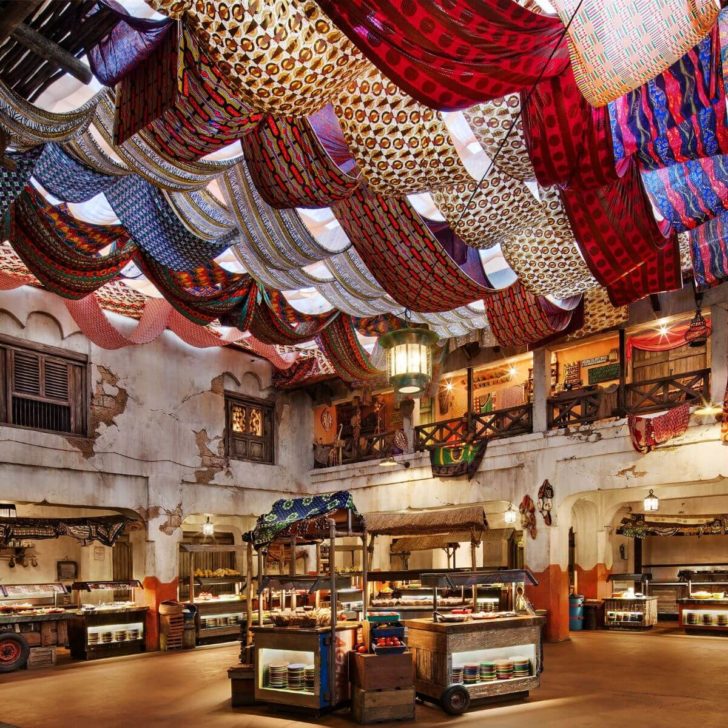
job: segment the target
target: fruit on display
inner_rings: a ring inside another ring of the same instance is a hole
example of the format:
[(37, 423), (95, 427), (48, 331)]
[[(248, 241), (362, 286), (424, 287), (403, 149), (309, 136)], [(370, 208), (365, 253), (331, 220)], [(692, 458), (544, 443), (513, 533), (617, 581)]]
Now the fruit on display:
[(238, 570), (229, 568), (207, 569), (195, 568), (193, 576), (207, 578), (215, 578), (233, 576), (239, 576), (242, 574)]

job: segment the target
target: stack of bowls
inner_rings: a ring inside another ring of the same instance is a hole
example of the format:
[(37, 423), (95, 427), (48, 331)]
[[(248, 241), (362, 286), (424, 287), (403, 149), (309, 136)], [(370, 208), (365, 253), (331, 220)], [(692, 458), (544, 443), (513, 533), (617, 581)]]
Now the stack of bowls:
[(724, 612), (720, 612), (717, 616), (717, 626), (724, 627), (728, 626), (728, 613)]
[(452, 667), (451, 682), (454, 684), (463, 684), (463, 667), (462, 666), (458, 667)]
[(698, 616), (696, 612), (687, 612), (686, 617), (686, 623), (689, 625), (696, 625), (698, 622)]
[(305, 690), (312, 693), (315, 691), (315, 665), (307, 665), (304, 670)]
[(128, 638), (130, 641), (134, 641), (140, 639), (140, 629), (136, 628), (133, 628), (128, 630)]
[(512, 679), (514, 671), (513, 662), (511, 659), (501, 659), (495, 661), (497, 680), (503, 680)]
[(98, 632), (88, 632), (88, 636), (87, 634), (88, 640), (88, 645), (97, 645), (99, 642), (100, 636)]
[(123, 642), (127, 641), (127, 630), (123, 629), (118, 630), (114, 631), (114, 641), (119, 642)]
[(288, 665), (288, 672), (287, 676), (288, 684), (288, 689), (292, 690), (301, 691), (305, 689), (305, 665), (296, 663), (293, 663)]
[(268, 668), (269, 672), (269, 687), (276, 689), (287, 689), (288, 685), (288, 663), (283, 662), (281, 663), (271, 663)]
[(513, 677), (518, 678), (530, 676), (531, 667), (529, 658), (522, 656), (512, 656), (513, 666)]
[(703, 625), (708, 626), (715, 626), (715, 614), (708, 612), (703, 612), (702, 619)]
[(480, 668), (479, 663), (466, 663), (463, 667), (463, 678), (465, 684), (473, 684), (478, 682), (479, 678), (479, 674)]
[(497, 677), (496, 668), (495, 662), (491, 661), (484, 661), (480, 663), (480, 673), (479, 677), (481, 682), (488, 682), (495, 681)]

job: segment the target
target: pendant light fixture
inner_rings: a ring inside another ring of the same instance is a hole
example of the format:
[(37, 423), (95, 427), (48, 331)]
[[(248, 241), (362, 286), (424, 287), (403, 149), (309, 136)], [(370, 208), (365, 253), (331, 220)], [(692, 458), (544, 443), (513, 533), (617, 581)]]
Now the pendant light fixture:
[(684, 337), (687, 344), (691, 347), (695, 348), (705, 346), (707, 340), (711, 333), (711, 327), (703, 316), (701, 311), (703, 294), (697, 291), (693, 280), (693, 291), (696, 308), (695, 314), (689, 325)]
[(654, 493), (652, 489), (650, 489), (649, 494), (644, 498), (643, 503), (643, 507), (645, 512), (655, 512), (659, 510), (659, 499)]
[(205, 537), (210, 537), (214, 536), (215, 528), (214, 524), (210, 521), (210, 517), (207, 516), (206, 522), (202, 524), (202, 532)]
[(419, 396), (429, 384), (432, 378), (432, 347), (438, 340), (437, 334), (427, 329), (409, 326), (409, 312), (405, 311), (406, 328), (391, 331), (379, 338), (379, 344), (386, 352), (388, 378), (396, 392), (412, 396)]
[(518, 514), (512, 503), (509, 503), (507, 510), (504, 513), (504, 522), (510, 525), (515, 524), (517, 520)]

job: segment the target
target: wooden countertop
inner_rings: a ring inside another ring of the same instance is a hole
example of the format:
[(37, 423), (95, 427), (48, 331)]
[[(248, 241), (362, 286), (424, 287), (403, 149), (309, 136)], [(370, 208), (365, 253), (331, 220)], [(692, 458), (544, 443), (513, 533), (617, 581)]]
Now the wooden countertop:
[(728, 608), (728, 599), (724, 598), (720, 599), (680, 598), (676, 600), (679, 604), (688, 604), (692, 606), (706, 605), (713, 606), (722, 606)]
[(495, 630), (534, 626), (540, 626), (545, 623), (545, 617), (525, 615), (520, 616), (481, 620), (471, 620), (464, 622), (433, 622), (431, 618), (404, 620), (404, 625), (409, 629), (417, 629), (450, 634), (483, 630)]
[(78, 613), (74, 611), (63, 611), (65, 612), (31, 615), (33, 614), (15, 615), (8, 613), (0, 614), (0, 624), (27, 623), (57, 621), (66, 620)]
[[(329, 633), (331, 630), (330, 626), (305, 628), (306, 627), (288, 627), (272, 625), (265, 625), (263, 626), (255, 625), (250, 627), (252, 632), (291, 634), (297, 633), (310, 634), (315, 633), (320, 634)], [(336, 630), (341, 630), (357, 628), (362, 623), (358, 622), (338, 622), (336, 626)]]

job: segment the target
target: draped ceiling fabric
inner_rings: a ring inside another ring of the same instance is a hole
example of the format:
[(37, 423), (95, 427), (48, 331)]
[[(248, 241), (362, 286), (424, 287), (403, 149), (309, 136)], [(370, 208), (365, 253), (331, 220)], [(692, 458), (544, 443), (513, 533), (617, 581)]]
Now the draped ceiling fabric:
[(541, 77), (548, 78), (560, 72), (568, 61), (566, 43), (562, 41), (563, 25), (555, 18), (535, 14), (513, 2), (504, 3), (497, 0), (466, 0), (457, 3), (447, 2), (416, 3), (405, 0), (317, 0), (318, 4), (336, 24), (382, 72), (408, 94), (429, 107), (441, 110), (458, 110), (529, 87)]
[(663, 224), (666, 228), (680, 232), (693, 229), (728, 209), (728, 154), (692, 160), (668, 167), (642, 173), (642, 179), (652, 202), (664, 219)]
[(25, 152), (6, 152), (7, 157), (14, 165), (14, 169), (10, 169), (5, 165), (0, 166), (0, 219), (4, 215), (14, 200), (22, 191), (33, 173), (34, 168), (42, 152), (42, 147), (37, 147)]
[(561, 309), (547, 301), (528, 292), (519, 280), (509, 287), (495, 292), (485, 298), (486, 312), (498, 344), (505, 347), (528, 346), (565, 329), (571, 321), (573, 308)]
[(369, 72), (350, 82), (340, 93), (334, 104), (334, 108), (350, 150), (372, 190), (387, 194), (406, 194), (426, 191), (438, 187), (472, 180), (459, 158), (441, 114), (418, 102), (373, 68)]
[(233, 142), (253, 129), (263, 117), (237, 99), (226, 78), (206, 54), (202, 52), (188, 30), (175, 27), (153, 53), (122, 79), (116, 101), (117, 112), (114, 139), (117, 144), (122, 144), (136, 132), (142, 132), (146, 140), (171, 161), (184, 160), (193, 161)]
[(199, 42), (209, 54), (224, 77), (229, 79), (237, 97), (244, 103), (257, 111), (280, 115), (309, 115), (335, 99), (338, 92), (346, 83), (362, 73), (369, 64), (357, 49), (311, 0), (280, 0), (232, 2), (225, 0), (213, 2), (182, 3), (171, 0), (151, 0), (150, 4), (156, 9), (173, 17), (182, 17)]
[(567, 68), (555, 78), (540, 81), (529, 94), (522, 93), (524, 135), (529, 154), (538, 182), (544, 186), (558, 185), (567, 188), (591, 189), (608, 184), (617, 179), (612, 142), (608, 108), (594, 108), (587, 103), (577, 86), (571, 66)]
[(675, 237), (667, 239), (662, 235), (654, 218), (649, 201), (643, 189), (636, 165), (632, 164), (623, 177), (612, 183), (596, 189), (566, 189), (560, 194), (572, 229), (589, 269), (601, 285), (609, 286), (629, 271), (654, 257), (655, 253), (667, 245), (676, 245)]
[(579, 250), (557, 189), (553, 187), (540, 189), (544, 221), (524, 232), (507, 237), (502, 244), (502, 253), (527, 290), (536, 295), (552, 295), (558, 298), (566, 298), (594, 288), (598, 285)]
[(627, 306), (614, 307), (610, 301), (606, 288), (598, 287), (585, 292), (583, 299), (583, 325), (579, 330), (567, 336), (567, 340), (579, 339), (603, 331), (619, 327), (627, 323), (629, 311)]
[(724, 213), (690, 231), (689, 236), (693, 273), (696, 285), (700, 289), (710, 288), (728, 280), (728, 213)]
[(317, 338), (317, 342), (320, 348), (332, 364), (339, 375), (346, 381), (368, 381), (381, 377), (383, 372), (375, 367), (358, 340), (351, 318), (338, 316), (322, 332)]
[(456, 234), (469, 245), (478, 248), (488, 248), (503, 242), (506, 236), (518, 233), (526, 233), (531, 227), (540, 225), (545, 222), (541, 205), (524, 183), (492, 167), (490, 173), (480, 184), (471, 181), (433, 190), (432, 197), (439, 210), (448, 221)]
[(318, 208), (330, 205), (337, 200), (349, 196), (360, 183), (360, 178), (343, 173), (323, 148), (311, 126), (305, 118), (277, 118), (266, 116), (253, 132), (243, 139), (243, 149), (251, 176), (259, 193), (268, 204), (276, 208)]
[(521, 116), (521, 103), (519, 94), (512, 93), (483, 103), (464, 110), (464, 115), (476, 138), (498, 170), (519, 180), (533, 179), (536, 175), (530, 159), (523, 134), (523, 120)]
[(0, 80), (0, 125), (10, 135), (12, 143), (17, 146), (33, 146), (53, 141), (60, 142), (74, 137), (88, 127), (94, 117), (96, 106), (102, 92), (98, 94), (74, 111), (65, 113), (48, 112), (30, 103), (16, 94)]
[(726, 153), (728, 149), (728, 125), (726, 121), (726, 101), (718, 23), (710, 34), (668, 69), (644, 85), (610, 103), (609, 107), (615, 156), (618, 161), (635, 154), (642, 169), (652, 169), (696, 158)]
[(568, 32), (571, 61), (580, 91), (592, 106), (599, 107), (642, 85), (665, 70), (693, 47), (710, 31), (718, 16), (718, 4), (711, 0), (586, 0), (580, 5), (580, 0), (553, 0), (553, 4), (565, 25), (574, 16)]
[(679, 248), (676, 241), (657, 251), (640, 265), (630, 271), (609, 285), (608, 290), (610, 300), (615, 307), (626, 305), (641, 299), (650, 294), (678, 290), (683, 286)]
[(466, 275), (446, 252), (405, 198), (387, 198), (360, 187), (350, 198), (336, 203), (332, 207), (341, 225), (367, 266), (381, 286), (401, 305), (413, 311), (444, 311), (456, 308), (481, 298), (492, 290), (481, 285)]

